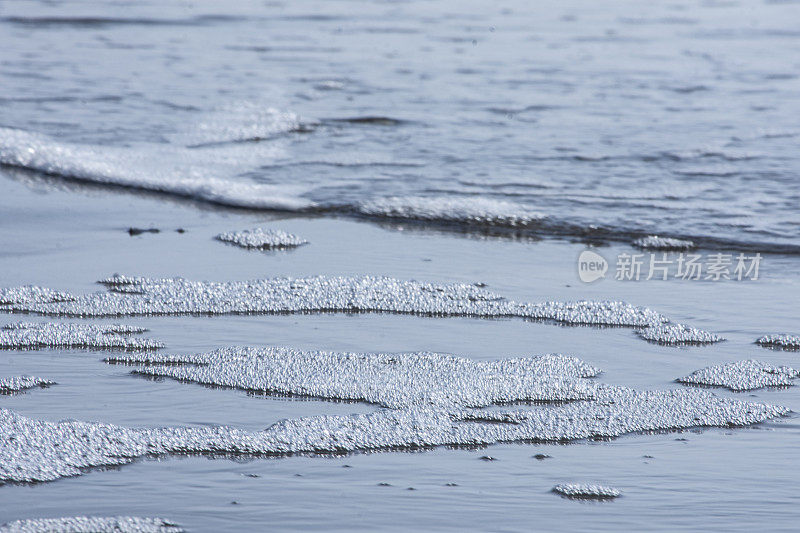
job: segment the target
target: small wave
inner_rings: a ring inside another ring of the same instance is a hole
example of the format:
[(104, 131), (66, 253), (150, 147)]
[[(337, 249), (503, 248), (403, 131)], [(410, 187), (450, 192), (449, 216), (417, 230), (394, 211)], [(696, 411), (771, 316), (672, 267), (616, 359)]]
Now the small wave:
[[(224, 106), (210, 113), (182, 133), (170, 135), (170, 143), (140, 143), (129, 146), (104, 146), (61, 142), (45, 135), (0, 126), (0, 166), (13, 167), (48, 176), (57, 184), (59, 179), (164, 194), (228, 207), (348, 216), (380, 222), (420, 223), (419, 227), (497, 236), (509, 236), (526, 238), (565, 237), (590, 242), (628, 241), (647, 235), (640, 228), (615, 225), (599, 225), (586, 221), (546, 215), (524, 204), (477, 195), (451, 194), (444, 196), (393, 196), (368, 200), (350, 198), (334, 201), (313, 180), (304, 185), (258, 183), (259, 176), (250, 178), (253, 169), (265, 170), (289, 166), (320, 165), (351, 167), (409, 167), (425, 165), (417, 161), (370, 160), (338, 154), (330, 159), (301, 161), (289, 159), (281, 141), (245, 143), (241, 139), (257, 137), (260, 141), (283, 136), (304, 126), (295, 114), (252, 103)], [(699, 234), (686, 236), (701, 248), (748, 252), (799, 254), (800, 245), (777, 242), (744, 241)], [(643, 160), (714, 158), (733, 161), (757, 157), (746, 153), (707, 150), (639, 156)], [(603, 161), (610, 156), (601, 154), (558, 156), (581, 161)], [(579, 197), (573, 192), (562, 197), (571, 201)], [(594, 203), (605, 198), (599, 195), (588, 198)], [(649, 198), (660, 198), (651, 191)], [(463, 179), (464, 184), (476, 183)], [(499, 186), (518, 186), (513, 183)]]
[(656, 18), (634, 17), (618, 17), (617, 19), (621, 24), (638, 25), (693, 25), (699, 23), (698, 19), (683, 17), (660, 17)]
[(417, 168), (424, 167), (426, 163), (411, 161), (371, 160), (356, 157), (351, 159), (343, 158), (334, 159), (304, 160), (281, 162), (268, 165), (264, 165), (260, 168), (280, 168), (310, 166), (349, 168), (370, 167), (386, 167), (409, 168)]
[(741, 40), (778, 38), (795, 39), (800, 36), (800, 30), (793, 30), (777, 28), (739, 28), (733, 29), (723, 28), (711, 30), (699, 31), (690, 36), (700, 39)]
[(670, 161), (678, 162), (704, 160), (717, 160), (729, 162), (747, 161), (762, 158), (764, 154), (758, 153), (730, 150), (725, 150), (718, 148), (706, 148), (681, 151), (667, 151), (656, 154), (639, 156), (639, 159), (645, 162)]
[(531, 112), (537, 112), (561, 109), (561, 106), (557, 105), (541, 104), (534, 104), (519, 108), (491, 107), (487, 108), (488, 111), (495, 114), (504, 115), (516, 115)]
[(4, 97), (0, 96), (0, 103), (46, 103), (91, 102), (119, 102), (123, 100), (123, 97), (116, 95), (101, 95), (99, 96), (85, 96), (81, 97), (75, 96), (58, 96), (36, 97), (31, 96), (9, 97)]
[(700, 92), (710, 91), (710, 88), (704, 85), (690, 85), (686, 86), (682, 86), (666, 87), (666, 89), (677, 93), (684, 94), (689, 94), (693, 93)]
[(302, 133), (312, 130), (310, 126), (300, 122), (299, 117), (293, 113), (255, 102), (241, 101), (223, 105), (203, 115), (201, 119), (180, 133), (169, 136), (172, 142), (194, 148), (213, 146), (229, 143), (264, 141), (282, 134), (297, 132)]
[(241, 163), (237, 158), (261, 159), (270, 153), (240, 152), (229, 150), (224, 153), (213, 151), (199, 153), (187, 148), (152, 145), (137, 148), (105, 147), (63, 143), (45, 136), (20, 130), (0, 127), (0, 165), (22, 168), (74, 180), (163, 193), (234, 207), (282, 210), (302, 210), (312, 207), (313, 203), (299, 197), (297, 187), (267, 185), (244, 181), (211, 177), (215, 167), (221, 172), (235, 172)]
[(277, 52), (284, 53), (335, 53), (340, 51), (340, 48), (315, 46), (310, 45), (306, 46), (254, 46), (230, 45), (225, 47), (225, 49), (236, 51), (252, 52), (259, 53)]
[(514, 228), (523, 228), (537, 225), (547, 216), (512, 202), (479, 198), (427, 197), (390, 197), (364, 202), (357, 209), (362, 215), (399, 220), (429, 222), (466, 224), (473, 226), (492, 226)]
[(743, 172), (740, 170), (721, 168), (723, 169), (715, 168), (700, 168), (702, 169), (690, 170), (671, 170), (674, 174), (683, 176), (692, 177), (731, 177), (739, 175)]
[(361, 116), (359, 117), (335, 118), (323, 119), (322, 123), (345, 123), (363, 125), (397, 126), (404, 124), (408, 121), (382, 116)]
[(98, 27), (114, 25), (151, 26), (193, 26), (242, 20), (244, 18), (228, 15), (202, 15), (184, 19), (167, 19), (136, 17), (104, 17), (82, 16), (17, 16), (3, 17), (0, 21), (7, 23), (32, 27), (50, 27), (54, 26), (77, 27)]

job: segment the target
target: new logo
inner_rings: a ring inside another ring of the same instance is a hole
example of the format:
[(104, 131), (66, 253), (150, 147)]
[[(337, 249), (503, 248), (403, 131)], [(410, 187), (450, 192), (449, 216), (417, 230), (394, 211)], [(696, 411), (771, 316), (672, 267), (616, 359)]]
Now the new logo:
[(578, 256), (578, 274), (581, 281), (586, 283), (590, 283), (598, 280), (604, 278), (608, 270), (608, 262), (602, 255), (590, 250), (585, 250)]

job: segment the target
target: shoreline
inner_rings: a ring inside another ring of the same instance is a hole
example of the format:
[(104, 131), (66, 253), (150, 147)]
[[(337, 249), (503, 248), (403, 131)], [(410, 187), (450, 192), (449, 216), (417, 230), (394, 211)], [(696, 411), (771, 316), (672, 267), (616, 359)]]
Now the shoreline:
[[(149, 328), (148, 336), (165, 343), (164, 354), (193, 354), (227, 346), (283, 346), (312, 350), (396, 353), (427, 350), (481, 360), (559, 352), (574, 355), (601, 369), (600, 382), (656, 391), (685, 389), (673, 379), (707, 366), (753, 357), (776, 365), (791, 364), (797, 353), (768, 350), (753, 344), (763, 334), (792, 329), (797, 322), (792, 257), (768, 256), (762, 279), (753, 282), (617, 281), (612, 279), (586, 284), (577, 279), (576, 260), (585, 245), (554, 239), (519, 241), (436, 231), (413, 231), (339, 218), (269, 216), (263, 213), (237, 213), (106, 191), (33, 190), (17, 183), (0, 202), (6, 252), (0, 254), (3, 287), (32, 283), (80, 294), (102, 290), (96, 281), (114, 273), (220, 281), (319, 275), (382, 275), (438, 283), (483, 283), (491, 291), (519, 301), (620, 299), (651, 308), (679, 321), (720, 334), (729, 340), (709, 346), (672, 347), (643, 342), (628, 328), (559, 326), (516, 319), (435, 318), (378, 314), (346, 314), (130, 317), (115, 319), (67, 319), (0, 313), (0, 324), (31, 320), (94, 324), (122, 323)], [(202, 531), (248, 519), (239, 514), (248, 509), (255, 521), (276, 520), (282, 530), (323, 524), (263, 505), (263, 498), (289, 509), (294, 498), (316, 498), (318, 513), (327, 513), (326, 493), (345, 490), (353, 499), (344, 505), (355, 510), (377, 505), (381, 519), (409, 518), (410, 504), (422, 509), (415, 520), (418, 527), (446, 527), (437, 504), (481, 509), (480, 517), (463, 507), (464, 523), (450, 516), (448, 524), (505, 524), (522, 528), (531, 509), (537, 509), (537, 519), (558, 529), (557, 515), (568, 510), (572, 527), (620, 520), (620, 516), (552, 497), (547, 491), (555, 484), (575, 479), (605, 480), (625, 493), (613, 506), (635, 504), (673, 529), (691, 528), (673, 515), (669, 505), (700, 506), (699, 490), (721, 501), (746, 497), (748, 485), (718, 493), (709, 483), (730, 473), (731, 464), (760, 464), (777, 479), (793, 449), (795, 415), (748, 429), (707, 429), (656, 435), (628, 435), (604, 443), (546, 444), (495, 444), (484, 450), (430, 450), (420, 453), (358, 454), (335, 458), (260, 459), (239, 463), (226, 459), (180, 458), (141, 460), (122, 468), (34, 487), (35, 494), (49, 494), (57, 501), (48, 516), (86, 514), (165, 516), (192, 530)], [(130, 369), (102, 363), (105, 353), (78, 349), (29, 351), (2, 350), (0, 370), (4, 376), (31, 374), (58, 382), (50, 389), (2, 398), (3, 406), (24, 416), (56, 422), (67, 418), (137, 427), (230, 425), (254, 432), (282, 419), (322, 414), (341, 415), (374, 411), (367, 404), (250, 396), (246, 393), (130, 376)], [(285, 230), (311, 241), (295, 250), (265, 252), (226, 245), (213, 239), (219, 232), (262, 226)], [(785, 405), (800, 413), (800, 388), (739, 393), (713, 388), (718, 397)], [(0, 513), (0, 522), (40, 515), (18, 487), (4, 487), (12, 512)], [(682, 482), (680, 475), (691, 475), (683, 464), (690, 449), (707, 481)], [(110, 486), (125, 487), (117, 498), (99, 505), (100, 493)], [(726, 523), (733, 529), (755, 523), (735, 512)], [(633, 250), (630, 246), (614, 245), (598, 249), (608, 256)], [(161, 228), (161, 232), (129, 236), (128, 227)], [(513, 518), (498, 516), (492, 505), (514, 509)], [(203, 492), (192, 488), (199, 479), (216, 488)], [(199, 501), (209, 510), (198, 515), (187, 510)], [(340, 517), (336, 526), (347, 530), (356, 524)], [(555, 457), (541, 462), (530, 458), (538, 452)], [(638, 512), (626, 506), (627, 520), (637, 520)], [(78, 501), (66, 496), (81, 486)], [(180, 502), (166, 509), (160, 499)], [(664, 486), (673, 491), (662, 505)], [(283, 493), (270, 489), (271, 481), (281, 485)], [(478, 461), (486, 453), (499, 461)], [(155, 496), (142, 498), (140, 487)]]

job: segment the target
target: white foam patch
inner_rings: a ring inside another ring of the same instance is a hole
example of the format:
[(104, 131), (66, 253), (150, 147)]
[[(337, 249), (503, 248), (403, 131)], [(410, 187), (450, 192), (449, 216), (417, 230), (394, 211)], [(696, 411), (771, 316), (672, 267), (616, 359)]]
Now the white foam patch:
[(299, 129), (301, 125), (299, 118), (295, 113), (250, 101), (239, 101), (225, 104), (207, 113), (196, 123), (191, 124), (182, 132), (170, 135), (170, 140), (175, 143), (187, 146), (198, 146), (264, 140)]
[(689, 250), (695, 247), (694, 241), (672, 238), (660, 237), (656, 235), (646, 236), (633, 242), (634, 246), (647, 250), (681, 251)]
[(517, 304), (521, 309), (519, 316), (544, 320), (551, 320), (565, 324), (632, 327), (641, 326), (645, 327), (669, 321), (664, 315), (645, 307), (638, 307), (621, 301), (583, 301), (575, 302), (548, 302), (541, 304)]
[(800, 375), (800, 371), (786, 366), (777, 367), (757, 360), (744, 360), (711, 366), (696, 371), (689, 375), (677, 379), (679, 383), (724, 387), (734, 391), (744, 391), (767, 387), (784, 387), (792, 385), (792, 380)]
[(58, 316), (98, 317), (111, 316), (144, 315), (340, 312), (382, 312), (431, 316), (510, 317), (545, 320), (572, 324), (642, 327), (667, 322), (667, 318), (653, 310), (615, 301), (548, 302), (539, 304), (513, 302), (473, 285), (463, 284), (444, 285), (399, 280), (386, 277), (337, 277), (283, 278), (221, 283), (188, 281), (180, 278), (166, 279), (149, 279), (116, 275), (102, 281), (111, 291), (72, 297), (72, 301), (43, 301), (39, 296), (28, 300), (21, 298), (0, 308), (6, 310)]
[(424, 352), (395, 354), (345, 353), (297, 350), (289, 348), (257, 348), (234, 347), (191, 356), (163, 356), (151, 354), (134, 354), (106, 359), (107, 362), (148, 365), (136, 371), (140, 374), (166, 377), (209, 385), (234, 388), (271, 395), (295, 395), (339, 400), (362, 401), (390, 408), (429, 407), (452, 409), (485, 407), (489, 405), (516, 402), (558, 402), (594, 398), (595, 384), (580, 378), (594, 377), (601, 371), (574, 357), (552, 354), (544, 356), (490, 361), (477, 361), (449, 355)]
[(547, 216), (531, 210), (522, 205), (511, 202), (478, 197), (463, 198), (441, 197), (389, 197), (365, 202), (359, 205), (359, 212), (364, 215), (403, 220), (462, 224), (474, 226), (492, 226), (514, 228), (522, 228), (534, 225)]
[(181, 146), (157, 144), (138, 145), (130, 147), (94, 146), (59, 142), (46, 136), (20, 130), (0, 127), (0, 164), (24, 168), (57, 176), (102, 184), (113, 185), (171, 194), (224, 205), (261, 209), (297, 210), (311, 207), (313, 203), (300, 197), (306, 190), (298, 187), (261, 184), (234, 177), (244, 171), (274, 159), (282, 152), (274, 145), (259, 143), (255, 149), (252, 145), (242, 147), (226, 146), (222, 149), (192, 149)]
[(265, 456), (420, 449), (441, 446), (479, 446), (502, 442), (566, 442), (580, 439), (617, 437), (623, 434), (714, 426), (745, 426), (787, 414), (786, 408), (719, 398), (705, 391), (693, 390), (653, 391), (640, 392), (617, 387), (604, 387), (596, 400), (575, 402), (560, 406), (525, 410), (493, 411), (474, 410), (450, 411), (417, 407), (397, 410), (384, 409), (368, 414), (320, 416), (282, 421), (260, 432), (249, 432), (227, 427), (123, 428), (115, 425), (74, 421), (51, 422), (31, 419), (0, 408), (0, 480), (7, 482), (40, 482), (78, 475), (91, 468), (126, 464), (139, 457), (175, 454), (191, 454)]
[(30, 323), (25, 322), (5, 325), (0, 330), (0, 349), (74, 348), (116, 349), (137, 350), (152, 350), (164, 347), (162, 343), (151, 339), (133, 337), (132, 335), (142, 333), (146, 329), (123, 325), (101, 325), (66, 323)]
[(565, 497), (575, 499), (593, 499), (600, 500), (617, 498), (621, 495), (621, 491), (612, 487), (593, 484), (582, 484), (569, 483), (565, 484), (559, 484), (553, 487), (552, 491)]
[(0, 526), (0, 533), (179, 533), (185, 530), (171, 522), (160, 518), (150, 518), (123, 516), (107, 517), (82, 516), (74, 517), (26, 519), (10, 522)]
[(34, 286), (23, 286), (12, 288), (0, 288), (0, 305), (13, 304), (27, 302), (50, 302), (67, 301), (75, 298), (68, 294), (63, 292), (54, 291), (50, 289)]
[(216, 236), (218, 240), (245, 248), (254, 249), (279, 249), (292, 248), (309, 243), (306, 240), (294, 235), (281, 230), (257, 228), (256, 229), (222, 233)]
[(635, 333), (644, 340), (661, 344), (674, 345), (711, 344), (725, 340), (721, 337), (712, 333), (685, 325), (671, 323), (669, 324), (655, 325), (650, 327), (636, 330)]
[(20, 377), (0, 378), (0, 394), (8, 395), (17, 393), (34, 388), (44, 388), (54, 384), (54, 381), (44, 379), (33, 376), (18, 376)]
[(756, 341), (757, 344), (767, 347), (775, 347), (793, 350), (800, 349), (800, 336), (787, 334), (772, 334), (763, 336)]

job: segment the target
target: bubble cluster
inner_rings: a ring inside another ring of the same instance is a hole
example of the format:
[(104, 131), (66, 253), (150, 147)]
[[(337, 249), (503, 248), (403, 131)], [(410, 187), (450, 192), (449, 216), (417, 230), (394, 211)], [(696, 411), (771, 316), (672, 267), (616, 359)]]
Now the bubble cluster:
[(774, 347), (792, 350), (800, 349), (800, 336), (787, 334), (772, 334), (763, 336), (756, 341), (757, 344), (767, 347)]
[(27, 519), (10, 522), (0, 526), (0, 533), (179, 533), (185, 531), (180, 527), (164, 519), (122, 516), (111, 517), (77, 516), (74, 517)]
[(293, 248), (307, 243), (308, 241), (297, 236), (280, 230), (256, 228), (256, 229), (222, 233), (216, 236), (217, 240), (250, 249), (280, 249)]
[(576, 499), (595, 499), (600, 500), (617, 498), (621, 495), (621, 491), (612, 487), (592, 484), (579, 484), (570, 483), (566, 484), (559, 484), (553, 487), (552, 491), (567, 498)]
[(696, 371), (689, 375), (676, 379), (681, 383), (725, 387), (734, 391), (744, 391), (767, 387), (784, 387), (792, 385), (792, 380), (800, 375), (800, 371), (786, 366), (776, 367), (757, 360), (745, 360), (710, 366)]
[(153, 354), (132, 354), (106, 359), (107, 362), (145, 365), (134, 372), (145, 375), (168, 377), (183, 381), (233, 388), (270, 395), (289, 395), (365, 402), (396, 409), (416, 406), (448, 409), (485, 407), (489, 405), (516, 402), (559, 402), (594, 398), (595, 384), (582, 379), (598, 375), (601, 371), (574, 357), (552, 354), (536, 357), (479, 361), (449, 355), (423, 352), (398, 354), (342, 353), (298, 350), (287, 348), (255, 348), (233, 347), (190, 356), (164, 356)]
[(55, 316), (96, 317), (185, 314), (231, 314), (264, 313), (271, 314), (325, 312), (381, 312), (430, 316), (515, 317), (573, 324), (642, 327), (668, 322), (667, 318), (652, 310), (617, 301), (548, 302), (539, 304), (514, 302), (470, 284), (438, 284), (399, 280), (386, 277), (339, 277), (281, 278), (221, 283), (189, 281), (181, 278), (155, 279), (115, 275), (101, 281), (109, 290), (85, 295), (46, 299), (41, 294), (51, 294), (42, 288), (31, 298), (20, 297), (0, 307), (5, 310)]
[(688, 240), (684, 240), (673, 238), (660, 237), (656, 235), (652, 235), (645, 237), (634, 240), (633, 245), (639, 248), (647, 250), (680, 251), (684, 251), (689, 250), (695, 247), (695, 242)]
[(0, 305), (7, 305), (25, 303), (48, 302), (56, 302), (69, 301), (75, 298), (67, 293), (55, 291), (47, 288), (32, 286), (21, 286), (23, 287), (5, 288), (0, 288)]
[(463, 224), (471, 226), (522, 228), (531, 226), (546, 218), (546, 215), (531, 210), (513, 202), (471, 197), (467, 198), (439, 197), (387, 197), (361, 203), (358, 210), (363, 215), (410, 221)]
[(550, 320), (561, 323), (576, 325), (613, 326), (628, 327), (648, 327), (669, 321), (665, 316), (650, 309), (642, 307), (637, 307), (627, 303), (618, 301), (578, 301), (576, 302), (548, 302), (541, 304), (516, 304), (521, 308), (517, 316), (543, 320)]
[[(322, 399), (364, 401), (379, 405), (376, 411), (364, 414), (315, 416), (281, 421), (262, 431), (252, 432), (226, 427), (126, 428), (108, 424), (67, 421), (53, 422), (29, 419), (6, 409), (0, 409), (0, 480), (7, 482), (40, 482), (78, 475), (90, 468), (127, 464), (139, 457), (194, 454), (221, 456), (281, 456), (297, 454), (342, 454), (360, 452), (421, 449), (442, 446), (482, 446), (503, 442), (557, 442), (618, 437), (625, 434), (715, 426), (746, 426), (789, 413), (786, 408), (722, 398), (701, 390), (640, 391), (596, 383), (586, 378), (598, 371), (576, 359), (563, 356), (548, 356), (480, 362), (439, 354), (338, 354), (277, 349), (249, 349), (235, 348), (191, 356), (147, 356), (135, 353), (114, 360), (142, 366), (143, 371), (202, 383), (240, 388), (269, 394), (313, 396)], [(551, 405), (518, 405), (535, 400), (557, 401)]]
[(641, 338), (648, 341), (661, 344), (672, 345), (711, 344), (725, 340), (721, 337), (712, 333), (685, 325), (672, 323), (668, 324), (656, 325), (647, 328), (635, 330), (635, 333)]
[(8, 395), (39, 387), (44, 388), (54, 384), (55, 382), (33, 376), (18, 376), (20, 377), (0, 378), (0, 394)]
[(109, 325), (99, 325), (68, 323), (38, 323), (22, 322), (5, 325), (0, 330), (0, 349), (35, 349), (48, 347), (59, 348), (85, 348), (108, 349), (143, 350), (153, 350), (162, 348), (163, 344), (154, 340), (130, 336), (146, 331), (146, 329), (124, 325), (115, 324)]

